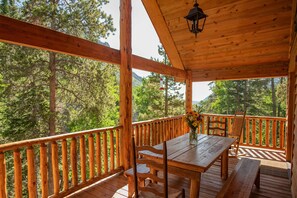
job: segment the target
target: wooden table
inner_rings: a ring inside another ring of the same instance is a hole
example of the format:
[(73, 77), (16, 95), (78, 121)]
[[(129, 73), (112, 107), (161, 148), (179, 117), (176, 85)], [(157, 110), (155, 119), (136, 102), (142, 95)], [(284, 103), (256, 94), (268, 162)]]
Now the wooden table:
[[(221, 164), (221, 177), (226, 180), (228, 176), (228, 150), (231, 145), (235, 142), (234, 138), (221, 137), (217, 136), (198, 135), (198, 145), (189, 145), (189, 138), (188, 133), (168, 141), (167, 142), (168, 164), (168, 172), (182, 177), (189, 178), (191, 182), (190, 187), (190, 197), (193, 198), (199, 197), (200, 183), (201, 177), (201, 173), (206, 172), (215, 161), (222, 155)], [(152, 158), (157, 158), (160, 156), (153, 156), (146, 152), (142, 153), (147, 157)], [(154, 146), (157, 148), (162, 148), (162, 144)]]

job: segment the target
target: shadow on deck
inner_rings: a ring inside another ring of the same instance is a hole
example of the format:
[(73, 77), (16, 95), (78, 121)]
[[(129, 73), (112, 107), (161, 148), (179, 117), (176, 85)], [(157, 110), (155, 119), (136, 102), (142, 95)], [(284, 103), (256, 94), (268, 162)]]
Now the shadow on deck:
[[(285, 161), (285, 155), (284, 151), (271, 150), (246, 147), (241, 147), (240, 153), (245, 153), (244, 157), (252, 158), (261, 160), (261, 185), (260, 189), (253, 188), (253, 191), (251, 197), (287, 198), (291, 197), (289, 176), (290, 172), (288, 165)], [(128, 193), (127, 180), (122, 174), (118, 174), (74, 193), (68, 196), (70, 198), (77, 198), (82, 197), (86, 198), (105, 197), (116, 197), (118, 198), (127, 197)], [(200, 197), (216, 197), (216, 195), (220, 190), (224, 182), (220, 176), (220, 163), (216, 162), (208, 171), (202, 174), (202, 177), (200, 189)], [(190, 183), (188, 179), (178, 177), (170, 174), (169, 177), (169, 186), (180, 189), (183, 188), (186, 190), (186, 197), (189, 197), (189, 189)], [(238, 160), (234, 158), (229, 158), (229, 174), (232, 172)]]

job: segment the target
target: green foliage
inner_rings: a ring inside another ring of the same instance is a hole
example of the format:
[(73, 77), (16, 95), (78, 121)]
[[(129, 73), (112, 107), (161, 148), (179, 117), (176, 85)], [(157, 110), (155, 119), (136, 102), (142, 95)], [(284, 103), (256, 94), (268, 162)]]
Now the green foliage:
[[(258, 79), (248, 80), (218, 81), (210, 83), (210, 87), (213, 93), (205, 100), (200, 102), (199, 105), (203, 108), (203, 112), (211, 113), (224, 114), (233, 114), (237, 109), (246, 110), (248, 115), (267, 116), (276, 116), (276, 115), (273, 115), (273, 108), (277, 107), (277, 116), (283, 116), (285, 116), (286, 102), (286, 80), (283, 78), (279, 78), (275, 79)], [(277, 94), (276, 95), (276, 102), (273, 101), (273, 93)], [(272, 86), (273, 82), (276, 86)]]
[[(136, 121), (146, 120), (150, 119), (170, 116), (179, 115), (184, 113), (184, 104), (183, 95), (184, 94), (180, 93), (181, 87), (181, 83), (176, 83), (172, 77), (165, 76), (159, 74), (151, 73), (150, 75), (143, 79), (141, 86), (136, 87), (133, 91), (133, 96), (134, 100), (133, 104), (134, 116), (133, 120)], [(158, 53), (164, 57), (162, 61), (154, 60), (161, 62), (170, 66), (170, 63), (168, 62), (168, 58), (162, 46), (158, 46)], [(164, 81), (164, 84), (160, 85), (160, 80)]]
[[(0, 126), (1, 130), (0, 135), (2, 142), (13, 141), (43, 136), (47, 136), (49, 132), (49, 118), (54, 116), (56, 120), (56, 133), (65, 132), (116, 125), (118, 121), (118, 108), (116, 104), (118, 100), (118, 85), (116, 81), (116, 67), (112, 65), (70, 56), (60, 54), (0, 43), (0, 61), (1, 65), (0, 72), (1, 77), (0, 86), (1, 95), (0, 98)], [(58, 1), (27, 0), (21, 1), (16, 4), (15, 1), (1, 1), (1, 14), (36, 24), (48, 27), (54, 30), (70, 34), (90, 40), (98, 43), (101, 38), (105, 38), (115, 30), (113, 25), (111, 16), (102, 11), (102, 5), (108, 3), (108, 0)], [(56, 108), (54, 113), (50, 113), (50, 85), (49, 80), (54, 73), (48, 68), (54, 68), (56, 74), (55, 78), (56, 86), (54, 87), (56, 94), (54, 100)]]

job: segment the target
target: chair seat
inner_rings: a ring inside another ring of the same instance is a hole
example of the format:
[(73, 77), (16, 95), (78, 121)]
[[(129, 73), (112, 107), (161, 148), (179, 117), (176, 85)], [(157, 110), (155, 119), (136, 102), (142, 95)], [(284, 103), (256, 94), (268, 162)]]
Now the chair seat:
[[(183, 197), (184, 191), (184, 190), (175, 189), (175, 188), (168, 187), (168, 198), (176, 198)], [(155, 194), (145, 191), (142, 191), (139, 193), (139, 197), (148, 198), (158, 198), (160, 197), (155, 195)], [(162, 191), (163, 187), (160, 185), (153, 183), (148, 183), (150, 184), (146, 185), (147, 187), (155, 189), (159, 191)]]

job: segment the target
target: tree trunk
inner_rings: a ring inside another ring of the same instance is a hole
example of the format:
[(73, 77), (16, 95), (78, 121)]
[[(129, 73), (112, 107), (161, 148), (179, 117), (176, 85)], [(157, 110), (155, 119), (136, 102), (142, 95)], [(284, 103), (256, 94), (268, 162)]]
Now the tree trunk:
[[(281, 115), (281, 103), (279, 102), (277, 102), (277, 116), (280, 117)], [(283, 83), (283, 77), (280, 78), (280, 83), (278, 84), (282, 85)]]
[(168, 77), (165, 77), (165, 112), (164, 116), (167, 117), (168, 117)]
[(244, 85), (244, 91), (243, 95), (244, 99), (243, 106), (243, 111), (247, 111), (248, 105), (248, 80), (245, 80), (243, 81)]
[[(55, 135), (56, 131), (56, 80), (56, 53), (52, 52), (49, 52), (49, 65), (50, 75), (49, 79), (50, 101), (50, 106), (49, 127), (49, 134), (50, 136)], [(52, 167), (52, 159), (51, 144), (48, 144), (48, 171), (49, 175), (48, 180), (48, 191), (50, 196), (51, 194), (52, 196), (54, 187), (53, 183), (52, 172), (53, 172)], [(51, 21), (51, 29), (56, 30), (56, 9), (53, 10)], [(53, 6), (57, 7), (58, 3), (59, 0), (52, 0), (52, 2)]]
[[(49, 135), (55, 135), (56, 131), (56, 54), (52, 52), (49, 52), (49, 60), (50, 58), (49, 64), (50, 76), (49, 80), (50, 96), (50, 107), (49, 126)], [(49, 194), (50, 196), (53, 192), (53, 178), (51, 177), (52, 173), (52, 165), (51, 154), (52, 156), (51, 149), (51, 144), (48, 144), (48, 170), (49, 174), (48, 181), (48, 186)]]
[(276, 106), (277, 108), (276, 99), (276, 95), (275, 91), (276, 91), (275, 89), (274, 78), (271, 78), (271, 85), (272, 99), (272, 116), (276, 116)]

